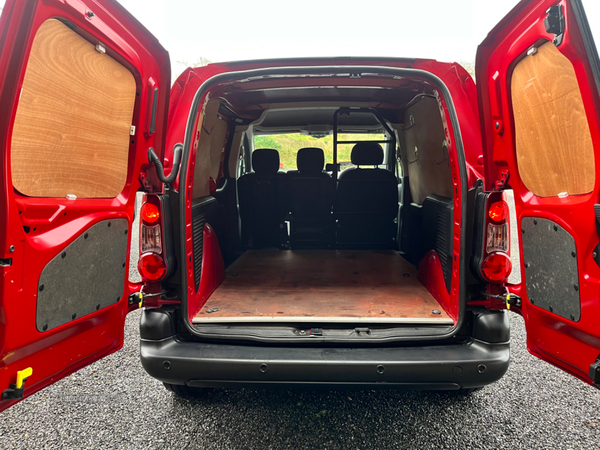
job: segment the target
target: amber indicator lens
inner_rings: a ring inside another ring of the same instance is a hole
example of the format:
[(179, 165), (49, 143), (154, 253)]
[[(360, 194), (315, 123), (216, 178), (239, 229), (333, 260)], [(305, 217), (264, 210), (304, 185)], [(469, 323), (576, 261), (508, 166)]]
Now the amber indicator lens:
[(508, 216), (508, 205), (503, 201), (498, 201), (490, 205), (488, 212), (490, 219), (496, 222), (500, 222), (505, 221)]
[(512, 264), (508, 256), (502, 253), (495, 253), (488, 256), (484, 261), (482, 267), (482, 273), (487, 280), (491, 282), (502, 282), (508, 278), (512, 269)]
[(142, 220), (147, 223), (151, 224), (157, 222), (160, 218), (160, 212), (157, 206), (151, 203), (144, 203), (141, 209)]
[(157, 255), (152, 253), (148, 253), (141, 256), (138, 263), (138, 269), (142, 278), (146, 281), (158, 281), (164, 276), (166, 269), (164, 261)]

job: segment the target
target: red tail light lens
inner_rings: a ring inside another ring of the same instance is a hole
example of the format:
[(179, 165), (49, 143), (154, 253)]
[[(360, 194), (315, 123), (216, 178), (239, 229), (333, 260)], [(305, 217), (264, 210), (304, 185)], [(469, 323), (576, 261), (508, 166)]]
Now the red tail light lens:
[(512, 264), (510, 259), (505, 253), (493, 253), (485, 259), (482, 265), (482, 274), (489, 282), (501, 282), (507, 279), (512, 269)]
[(488, 214), (491, 220), (498, 222), (503, 222), (507, 219), (508, 215), (508, 205), (503, 201), (498, 201), (491, 204), (488, 210)]
[(142, 205), (141, 211), (141, 215), (143, 222), (147, 223), (152, 224), (156, 222), (160, 219), (160, 213), (159, 209), (156, 205), (147, 202)]
[(141, 256), (138, 263), (138, 269), (140, 274), (144, 281), (153, 282), (159, 281), (165, 275), (166, 269), (165, 263), (161, 257), (153, 253), (146, 253)]

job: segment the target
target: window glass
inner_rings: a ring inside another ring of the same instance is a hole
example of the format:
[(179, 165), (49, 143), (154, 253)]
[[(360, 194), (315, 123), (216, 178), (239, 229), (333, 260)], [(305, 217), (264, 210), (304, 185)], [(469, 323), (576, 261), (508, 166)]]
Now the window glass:
[[(325, 164), (333, 162), (333, 134), (322, 138), (317, 138), (306, 135), (297, 133), (293, 134), (283, 134), (259, 136), (254, 137), (254, 149), (269, 148), (278, 150), (280, 155), (280, 170), (287, 171), (296, 169), (296, 155), (298, 150), (305, 147), (317, 147), (323, 149), (325, 156)], [(338, 160), (342, 170), (353, 166), (351, 162), (351, 150), (355, 144), (338, 144)], [(353, 140), (372, 141), (385, 139), (384, 135), (380, 134), (338, 134), (338, 141)], [(387, 144), (381, 144), (384, 150)]]

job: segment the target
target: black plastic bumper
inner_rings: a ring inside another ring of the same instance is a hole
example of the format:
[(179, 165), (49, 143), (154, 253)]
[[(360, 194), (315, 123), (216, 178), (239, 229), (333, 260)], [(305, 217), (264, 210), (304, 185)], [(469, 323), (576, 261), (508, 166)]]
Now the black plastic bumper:
[(461, 344), (406, 347), (348, 348), (312, 348), (233, 345), (195, 342), (183, 342), (171, 337), (159, 341), (141, 339), (141, 358), (143, 366), (150, 375), (165, 383), (203, 387), (257, 387), (269, 385), (287, 387), (301, 386), (312, 387), (325, 386), (330, 387), (418, 389), (441, 389), (448, 390), (480, 387), (498, 380), (503, 376), (509, 366), (509, 343), (492, 344), (474, 340)]

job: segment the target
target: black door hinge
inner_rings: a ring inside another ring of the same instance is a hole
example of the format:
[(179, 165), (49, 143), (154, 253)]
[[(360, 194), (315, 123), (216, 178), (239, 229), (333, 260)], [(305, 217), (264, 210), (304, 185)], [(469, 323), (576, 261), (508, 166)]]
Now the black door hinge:
[(551, 6), (547, 11), (546, 10), (547, 15), (544, 21), (545, 28), (547, 32), (555, 35), (553, 42), (555, 46), (559, 46), (562, 42), (565, 29), (565, 18), (563, 12), (563, 5)]
[(590, 365), (589, 375), (592, 380), (594, 385), (596, 388), (600, 388), (600, 355), (596, 360), (595, 362)]
[[(595, 216), (596, 224), (596, 228), (598, 237), (600, 237), (600, 204), (595, 204), (594, 207)], [(600, 267), (600, 243), (598, 243), (595, 247), (592, 254), (594, 260), (599, 267)]]

